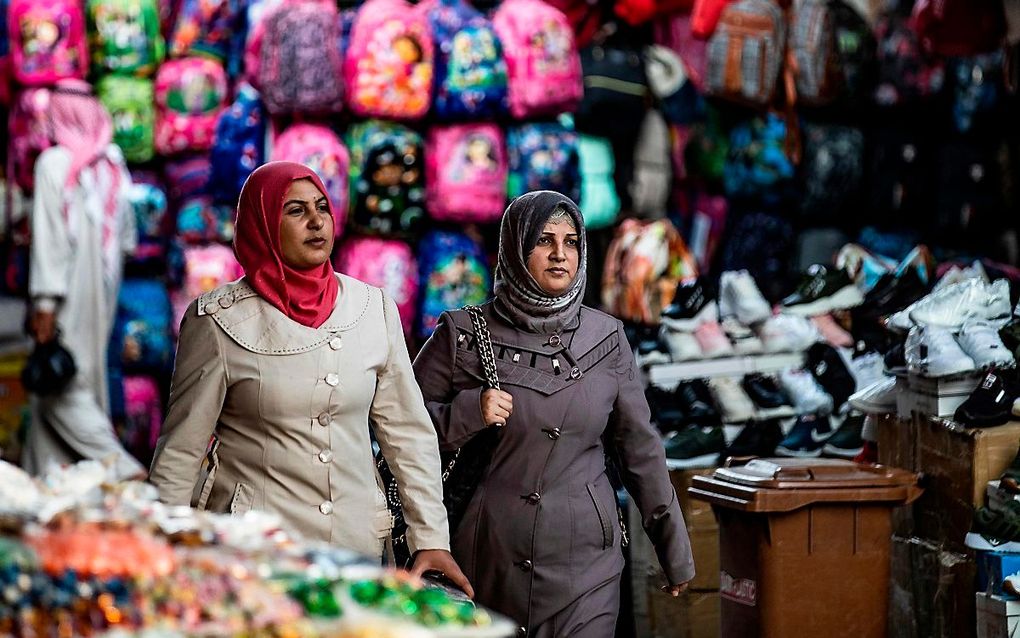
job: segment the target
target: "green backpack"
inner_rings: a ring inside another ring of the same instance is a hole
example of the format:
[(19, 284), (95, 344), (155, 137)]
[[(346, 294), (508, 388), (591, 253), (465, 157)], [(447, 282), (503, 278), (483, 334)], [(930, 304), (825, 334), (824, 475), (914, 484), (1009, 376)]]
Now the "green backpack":
[(113, 73), (127, 75), (147, 76), (153, 74), (164, 56), (165, 43), (161, 34), (157, 0), (87, 0), (87, 19), (93, 74)]
[(604, 138), (585, 135), (580, 135), (578, 148), (581, 180), (581, 191), (580, 206), (587, 229), (594, 230), (609, 227), (615, 223), (620, 210), (620, 202), (615, 186), (614, 178), (615, 164), (613, 152), (610, 142)]
[(153, 82), (147, 79), (112, 75), (108, 75), (100, 80), (97, 85), (98, 96), (111, 115), (114, 131), (113, 141), (120, 147), (126, 160), (132, 163), (142, 163), (151, 160), (154, 154), (154, 143), (153, 132), (155, 124), (154, 91)]

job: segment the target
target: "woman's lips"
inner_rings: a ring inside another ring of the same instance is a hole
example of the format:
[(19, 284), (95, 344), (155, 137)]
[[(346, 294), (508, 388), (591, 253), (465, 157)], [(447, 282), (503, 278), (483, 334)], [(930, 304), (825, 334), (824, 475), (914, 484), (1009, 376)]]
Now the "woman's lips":
[(310, 239), (305, 241), (306, 244), (309, 244), (314, 246), (319, 247), (323, 246), (327, 241), (323, 238), (316, 238)]
[(566, 275), (568, 274), (566, 270), (561, 268), (551, 268), (546, 271), (557, 276)]

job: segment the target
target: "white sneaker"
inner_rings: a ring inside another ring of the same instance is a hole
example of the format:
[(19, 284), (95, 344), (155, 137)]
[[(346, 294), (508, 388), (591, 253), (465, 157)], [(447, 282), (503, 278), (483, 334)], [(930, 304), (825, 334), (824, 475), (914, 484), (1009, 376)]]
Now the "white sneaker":
[(729, 377), (716, 377), (709, 381), (709, 388), (717, 406), (721, 413), (722, 422), (730, 424), (746, 422), (752, 419), (755, 411), (755, 407), (751, 399), (741, 387), (737, 381)]
[(1003, 367), (1012, 367), (1016, 364), (1014, 356), (1006, 347), (999, 336), (997, 329), (984, 322), (975, 322), (971, 321), (964, 324), (957, 338), (957, 342), (961, 348), (974, 362), (978, 368)]
[(781, 385), (786, 393), (791, 399), (798, 414), (817, 414), (826, 415), (831, 414), (833, 407), (833, 399), (818, 383), (812, 375), (806, 371), (788, 369), (781, 372), (779, 376)]
[(855, 389), (859, 390), (870, 386), (887, 378), (887, 376), (884, 371), (885, 367), (883, 356), (876, 352), (870, 352), (849, 360), (848, 368), (855, 379)]
[(990, 284), (986, 284), (975, 278), (947, 287), (920, 300), (909, 313), (909, 317), (915, 324), (957, 330), (968, 320), (988, 321), (997, 329), (1009, 321), (1012, 315), (1008, 280), (1000, 279)]
[(889, 375), (867, 386), (851, 395), (848, 402), (851, 407), (866, 414), (885, 414), (895, 412), (897, 408), (896, 378)]
[(928, 377), (936, 378), (976, 370), (976, 364), (960, 347), (950, 331), (941, 328), (914, 326), (908, 335), (905, 345), (905, 358), (909, 372)]
[(806, 350), (815, 343), (824, 339), (815, 325), (807, 318), (793, 315), (781, 314), (768, 318), (758, 329), (758, 334), (763, 344), (764, 351), (769, 353), (782, 352), (798, 352)]
[(732, 342), (734, 352), (743, 355), (758, 354), (762, 352), (764, 348), (762, 341), (756, 336), (752, 330), (733, 317), (728, 317), (721, 322), (722, 328)]
[(664, 326), (660, 330), (660, 338), (667, 345), (671, 357), (674, 362), (694, 360), (702, 358), (702, 351), (698, 341), (692, 333), (672, 330)]
[(762, 295), (751, 275), (745, 270), (724, 272), (720, 279), (719, 309), (721, 317), (734, 316), (742, 323), (750, 325), (766, 320), (772, 315), (771, 307)]
[(903, 333), (907, 332), (915, 325), (915, 321), (910, 317), (910, 313), (919, 307), (935, 294), (948, 289), (965, 284), (971, 285), (982, 284), (986, 286), (990, 283), (986, 273), (980, 262), (975, 261), (972, 265), (962, 269), (954, 265), (938, 280), (929, 294), (890, 316), (886, 321), (887, 328)]

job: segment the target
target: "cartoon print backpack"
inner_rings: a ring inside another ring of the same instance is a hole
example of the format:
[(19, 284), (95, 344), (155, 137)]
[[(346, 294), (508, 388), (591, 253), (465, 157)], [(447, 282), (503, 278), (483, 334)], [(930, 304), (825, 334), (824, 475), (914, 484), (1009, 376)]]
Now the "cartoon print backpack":
[(237, 261), (231, 248), (227, 246), (215, 244), (214, 245), (177, 247), (180, 252), (178, 258), (181, 271), (179, 275), (181, 282), (180, 288), (172, 293), (174, 316), (174, 329), (176, 333), (190, 303), (203, 294), (238, 279), (244, 275), (243, 270)]
[(759, 197), (771, 201), (780, 197), (779, 186), (788, 184), (794, 174), (794, 166), (785, 151), (786, 123), (783, 118), (771, 113), (763, 118), (757, 117), (733, 127), (730, 134), (729, 150), (725, 165), (723, 178), (724, 188), (729, 197)]
[(121, 368), (126, 371), (164, 371), (171, 365), (172, 353), (172, 342), (170, 332), (171, 310), (170, 300), (164, 282), (154, 279), (142, 279), (128, 278), (122, 282), (118, 298), (117, 311), (110, 343), (111, 353)]
[(133, 172), (131, 186), (128, 190), (128, 199), (134, 212), (138, 237), (137, 246), (131, 258), (131, 262), (136, 265), (151, 264), (155, 265), (165, 260), (166, 254), (166, 243), (165, 239), (168, 229), (168, 206), (166, 194), (154, 181), (144, 181), (144, 178)]
[(166, 186), (166, 192), (172, 209), (175, 209), (186, 200), (190, 198), (207, 195), (211, 173), (211, 164), (207, 155), (196, 155), (189, 157), (185, 157), (169, 161), (164, 165), (164, 175)]
[(435, 331), (440, 315), (445, 311), (483, 303), (490, 297), (491, 281), (486, 259), (482, 247), (469, 237), (461, 233), (444, 231), (432, 231), (424, 237), (419, 246), (419, 261), (421, 308), (416, 331), (419, 337), (427, 338)]
[(231, 68), (231, 76), (239, 72), (245, 35), (245, 13), (243, 0), (182, 0), (176, 15), (176, 20), (169, 44), (170, 57), (179, 58), (194, 55), (202, 55), (211, 56), (223, 63), (237, 64), (237, 68)]
[(580, 197), (580, 183), (578, 149), (578, 137), (576, 133), (557, 123), (530, 123), (508, 128), (507, 143), (510, 174), (508, 182), (508, 197), (513, 198), (533, 190), (552, 190), (562, 193), (576, 202)]
[(13, 175), (16, 184), (29, 194), (34, 188), (34, 169), (35, 161), (41, 152), (52, 145), (47, 122), (51, 92), (48, 88), (25, 88), (18, 93), (9, 115), (9, 124), (8, 173)]
[(433, 57), (434, 51), (430, 29), (425, 15), (403, 0), (368, 0), (359, 10), (354, 22), (350, 42), (344, 62), (344, 77), (350, 108), (358, 116), (413, 120), (425, 116), (429, 110), (433, 78)]
[(263, 163), (265, 155), (266, 117), (257, 91), (249, 85), (243, 83), (237, 91), (236, 99), (231, 106), (222, 112), (216, 126), (215, 142), (210, 154), (211, 170), (210, 193), (216, 203), (236, 204), (241, 188), (252, 171)]
[(177, 208), (176, 221), (176, 236), (185, 243), (200, 244), (211, 242), (230, 243), (234, 235), (235, 207), (230, 205), (215, 203), (210, 195), (199, 195), (186, 198)]
[(419, 282), (417, 264), (410, 246), (402, 241), (368, 237), (354, 237), (344, 242), (340, 247), (334, 259), (334, 266), (337, 271), (382, 289), (397, 305), (405, 335), (410, 335), (415, 315)]
[(8, 26), (10, 37), (11, 57), (14, 79), (22, 85), (31, 86), (49, 85), (67, 78), (84, 79), (88, 68), (88, 56), (84, 16), (81, 3), (75, 0), (12, 0), (9, 7)]
[(124, 377), (122, 382), (124, 401), (124, 412), (122, 418), (115, 420), (118, 437), (124, 447), (144, 465), (150, 464), (161, 432), (163, 408), (159, 387), (154, 377), (134, 375)]
[(727, 99), (753, 106), (766, 106), (773, 98), (785, 53), (786, 27), (782, 9), (770, 0), (739, 0), (725, 8), (714, 33), (708, 43), (706, 77), (706, 91), (708, 95)]
[(433, 128), (429, 134), (428, 153), (426, 157), (426, 176), (428, 211), (435, 220), (484, 223), (498, 220), (502, 215), (506, 202), (507, 162), (502, 131), (496, 124), (463, 124)]
[(350, 177), (352, 210), (351, 225), (360, 231), (369, 234), (401, 236), (411, 236), (417, 231), (425, 216), (425, 196), (422, 139), (416, 132), (398, 124), (373, 120), (354, 125), (348, 131), (348, 145), (351, 155)]
[(157, 0), (88, 0), (86, 8), (93, 74), (107, 73), (132, 74), (147, 76), (152, 73), (163, 59), (165, 46), (160, 30), (160, 20)]
[(134, 163), (145, 163), (154, 157), (154, 145), (153, 130), (155, 125), (154, 90), (153, 82), (148, 79), (114, 75), (106, 75), (99, 80), (96, 89), (99, 99), (110, 113), (114, 130), (113, 140), (121, 149), (126, 161)]
[(578, 142), (579, 167), (581, 188), (579, 206), (583, 215), (586, 229), (595, 230), (612, 226), (616, 221), (621, 205), (614, 182), (615, 160), (612, 147), (608, 139), (584, 135), (580, 135)]
[(343, 90), (342, 61), (338, 46), (340, 25), (336, 8), (333, 4), (314, 2), (284, 4), (265, 17), (258, 71), (258, 83), (268, 111), (274, 115), (291, 113), (322, 114), (337, 112), (342, 108)]
[(156, 119), (155, 142), (156, 151), (162, 155), (171, 155), (187, 151), (206, 151), (212, 147), (217, 119), (225, 106), (227, 95), (227, 79), (225, 71), (219, 63), (207, 58), (190, 57), (168, 61), (160, 67), (155, 84)]
[(326, 126), (314, 124), (294, 124), (283, 132), (275, 142), (270, 160), (285, 160), (301, 163), (313, 169), (323, 182), (334, 211), (334, 233), (337, 238), (342, 234), (346, 222), (348, 205), (348, 178), (350, 159), (348, 151), (337, 135)]
[(427, 14), (435, 42), (434, 92), (432, 114), (439, 120), (458, 120), (493, 117), (507, 113), (507, 69), (502, 47), (490, 21), (463, 0), (428, 0), (418, 4), (418, 10)]
[(576, 110), (583, 96), (581, 63), (571, 26), (562, 12), (540, 0), (507, 0), (502, 2), (493, 19), (494, 27), (504, 47), (508, 72), (508, 90), (511, 115), (519, 119), (542, 115), (555, 115)]

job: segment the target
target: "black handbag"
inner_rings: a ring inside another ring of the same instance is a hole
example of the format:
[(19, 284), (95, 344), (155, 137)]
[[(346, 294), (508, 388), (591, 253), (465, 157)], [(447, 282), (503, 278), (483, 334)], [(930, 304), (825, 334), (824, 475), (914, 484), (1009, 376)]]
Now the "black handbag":
[[(442, 480), (444, 493), (443, 502), (447, 510), (451, 534), (457, 529), (481, 479), (489, 465), (499, 440), (499, 427), (488, 427), (474, 437), (462, 447), (454, 451), (441, 453)], [(396, 481), (381, 452), (376, 455), (377, 468), (384, 487), (388, 507), (393, 518), (392, 539), (393, 554), (396, 566), (406, 565), (411, 558), (406, 536), (407, 529)], [(469, 313), (475, 332), (477, 347), (488, 389), (500, 389), (491, 340), (485, 318), (478, 306), (468, 306), (464, 309)]]
[(68, 386), (76, 374), (77, 370), (74, 359), (70, 352), (61, 345), (57, 337), (45, 343), (37, 343), (29, 357), (21, 376), (23, 386), (31, 393), (38, 395), (48, 395), (61, 393)]

